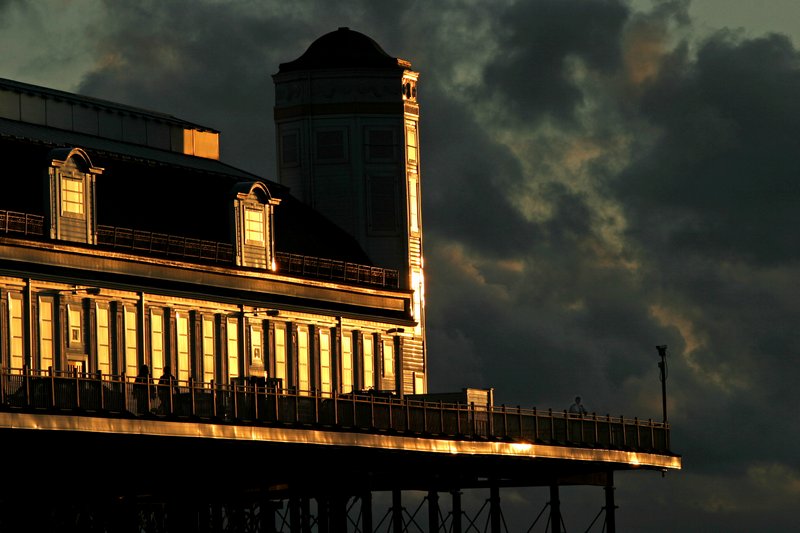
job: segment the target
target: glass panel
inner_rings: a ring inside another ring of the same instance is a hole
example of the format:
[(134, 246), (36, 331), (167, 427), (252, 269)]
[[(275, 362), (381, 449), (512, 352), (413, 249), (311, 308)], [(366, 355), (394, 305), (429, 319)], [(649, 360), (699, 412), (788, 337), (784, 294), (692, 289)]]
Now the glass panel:
[(283, 387), (286, 387), (286, 330), (284, 324), (275, 324), (274, 338), (275, 348), (275, 378), (280, 379)]
[(263, 210), (258, 209), (245, 208), (245, 236), (246, 242), (264, 243), (264, 233)]
[(41, 298), (39, 302), (39, 351), (40, 355), (39, 364), (39, 369), (46, 370), (53, 365), (54, 342), (53, 335), (53, 301), (49, 298)]
[(383, 340), (383, 375), (386, 377), (393, 377), (395, 373), (394, 362), (394, 345), (393, 340)]
[(105, 375), (111, 374), (110, 340), (109, 319), (109, 309), (98, 305), (96, 306), (97, 328), (97, 370), (101, 372)]
[(251, 327), (251, 365), (258, 366), (263, 366), (263, 361), (262, 332), (260, 328)]
[(330, 396), (332, 391), (331, 364), (330, 341), (330, 332), (327, 330), (320, 330), (319, 335), (320, 370), (320, 387), (321, 391), (324, 396)]
[(76, 305), (69, 305), (68, 308), (69, 345), (75, 347), (80, 346), (82, 342), (82, 337), (81, 333), (82, 329), (81, 324), (81, 320), (82, 316), (80, 307)]
[(124, 322), (125, 332), (124, 336), (125, 348), (125, 370), (126, 374), (130, 379), (134, 379), (138, 374), (137, 334), (137, 317), (135, 308), (126, 306), (124, 309)]
[(373, 389), (375, 384), (374, 375), (374, 364), (373, 353), (374, 341), (372, 335), (364, 335), (362, 343), (363, 349), (363, 369), (364, 389)]
[(214, 332), (214, 322), (212, 318), (208, 317), (203, 317), (202, 321), (203, 337), (203, 381), (208, 384), (215, 379), (215, 375)]
[(188, 381), (190, 374), (190, 362), (189, 351), (190, 347), (189, 328), (189, 317), (184, 313), (178, 313), (176, 317), (177, 321), (177, 379), (180, 381)]
[(342, 394), (352, 392), (353, 388), (353, 366), (352, 343), (352, 337), (350, 332), (342, 332), (341, 349), (341, 362), (342, 366), (341, 389)]
[(413, 232), (419, 232), (418, 211), (418, 203), (417, 180), (414, 176), (409, 179), (409, 218), (410, 230)]
[(66, 176), (62, 176), (61, 184), (62, 186), (62, 212), (65, 213), (83, 214), (84, 210), (84, 186), (83, 179)]
[(228, 318), (227, 323), (227, 345), (228, 367), (228, 373), (230, 380), (239, 376), (239, 355), (238, 332), (238, 319), (234, 318)]
[(156, 311), (151, 311), (151, 377), (158, 378), (164, 373), (164, 358), (163, 325), (163, 317), (161, 313)]
[(309, 357), (309, 336), (308, 329), (304, 327), (298, 329), (298, 385), (299, 393), (307, 395), (310, 390)]
[(9, 309), (10, 345), (10, 366), (14, 369), (22, 369), (24, 365), (24, 356), (23, 329), (22, 296), (18, 294), (10, 294), (8, 296)]

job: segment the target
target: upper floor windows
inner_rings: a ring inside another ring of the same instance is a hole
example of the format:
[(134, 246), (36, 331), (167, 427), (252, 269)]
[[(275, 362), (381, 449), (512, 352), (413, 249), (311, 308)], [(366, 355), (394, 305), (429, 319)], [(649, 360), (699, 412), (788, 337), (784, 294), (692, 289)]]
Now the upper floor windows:
[(321, 162), (328, 162), (332, 163), (343, 162), (347, 160), (346, 130), (343, 128), (325, 128), (316, 131), (316, 159)]
[(83, 216), (84, 212), (85, 197), (84, 190), (84, 181), (82, 177), (76, 177), (68, 175), (61, 175), (61, 209), (62, 215), (73, 214)]
[(277, 199), (273, 199), (266, 187), (261, 182), (239, 183), (234, 189), (233, 209), (234, 213), (234, 241), (236, 245), (236, 265), (248, 267), (275, 269), (275, 262), (273, 220), (274, 207), (281, 202)]
[(48, 176), (51, 207), (49, 211), (50, 238), (92, 244), (96, 244), (96, 222), (93, 201), (94, 203), (96, 176), (102, 173), (103, 169), (92, 165), (87, 153), (79, 148), (62, 148), (51, 151), (51, 161)]
[(263, 209), (256, 209), (249, 207), (245, 207), (245, 243), (264, 243), (264, 214)]

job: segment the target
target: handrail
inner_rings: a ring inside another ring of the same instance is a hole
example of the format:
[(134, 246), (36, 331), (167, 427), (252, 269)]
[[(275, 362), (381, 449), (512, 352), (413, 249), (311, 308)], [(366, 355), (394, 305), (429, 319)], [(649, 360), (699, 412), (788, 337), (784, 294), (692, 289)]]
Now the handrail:
[[(97, 241), (98, 245), (114, 249), (129, 250), (152, 255), (223, 264), (231, 264), (234, 260), (234, 250), (231, 244), (139, 230), (103, 225), (97, 225)], [(400, 285), (399, 274), (397, 270), (277, 251), (275, 255), (278, 272), (305, 278), (340, 281), (357, 284), (397, 289)], [(15, 234), (40, 237), (44, 236), (44, 216), (11, 211), (0, 210), (0, 233)]]
[(338, 431), (375, 432), (390, 431), (415, 437), (466, 440), (490, 440), (539, 443), (562, 446), (621, 449), (669, 454), (669, 424), (607, 415), (575, 415), (565, 412), (515, 407), (436, 402), (396, 397), (386, 391), (358, 391), (353, 393), (321, 395), (319, 391), (300, 391), (280, 388), (271, 380), (226, 384), (173, 379), (169, 381), (97, 374), (2, 368), (0, 372), (0, 410), (43, 411), (54, 414), (77, 414), (85, 416), (131, 416), (182, 421), (225, 423), (238, 425), (269, 424), (324, 428)]

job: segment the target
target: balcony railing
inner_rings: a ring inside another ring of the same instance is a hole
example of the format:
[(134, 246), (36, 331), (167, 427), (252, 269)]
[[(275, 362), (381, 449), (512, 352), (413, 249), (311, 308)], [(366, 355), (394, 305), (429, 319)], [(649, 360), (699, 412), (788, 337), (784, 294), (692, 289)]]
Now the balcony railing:
[(501, 406), (452, 404), (396, 398), (392, 393), (370, 392), (347, 394), (323, 394), (283, 389), (269, 382), (226, 385), (173, 380), (167, 385), (152, 380), (139, 382), (125, 377), (2, 369), (0, 373), (0, 409), (91, 416), (139, 417), (177, 421), (242, 425), (277, 425), (351, 432), (390, 433), (425, 438), (539, 443), (552, 445), (626, 450), (670, 454), (669, 426), (663, 423), (609, 416), (577, 416), (562, 412)]
[[(98, 245), (115, 250), (131, 251), (141, 254), (190, 261), (208, 262), (218, 264), (229, 265), (233, 263), (234, 253), (233, 246), (227, 243), (203, 240), (117, 227), (98, 225), (97, 230), (97, 239)], [(276, 261), (279, 273), (307, 278), (334, 281), (387, 288), (399, 288), (399, 272), (395, 270), (309, 256), (280, 252), (276, 252)], [(40, 237), (44, 236), (44, 216), (0, 210), (0, 234), (16, 234)]]
[(41, 236), (44, 234), (43, 225), (43, 216), (0, 210), (0, 233), (13, 233), (32, 236)]
[(230, 244), (182, 237), (158, 233), (106, 226), (97, 226), (97, 238), (98, 244), (116, 249), (131, 250), (136, 252), (167, 257), (175, 257), (185, 260), (199, 260), (230, 264), (233, 260), (233, 248)]
[(286, 274), (291, 274), (319, 279), (380, 286), (382, 287), (395, 288), (399, 287), (399, 273), (395, 270), (307, 256), (280, 252), (276, 252), (276, 260), (279, 272)]

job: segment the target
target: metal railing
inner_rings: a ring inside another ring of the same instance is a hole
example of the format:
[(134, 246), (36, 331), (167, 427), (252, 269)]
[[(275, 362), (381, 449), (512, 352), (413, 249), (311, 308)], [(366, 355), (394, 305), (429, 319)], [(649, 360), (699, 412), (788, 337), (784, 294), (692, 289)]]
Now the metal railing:
[(281, 252), (276, 252), (276, 261), (279, 272), (326, 280), (344, 281), (350, 283), (357, 283), (392, 288), (397, 288), (399, 284), (399, 272), (395, 270), (357, 264), (340, 261)]
[(233, 259), (233, 248), (230, 244), (182, 237), (145, 231), (98, 225), (97, 230), (97, 244), (117, 249), (130, 250), (168, 257), (177, 257), (184, 259), (201, 260), (222, 263), (231, 263)]
[(0, 210), (0, 233), (15, 233), (32, 236), (42, 236), (44, 233), (44, 216)]
[(351, 432), (385, 433), (426, 438), (540, 443), (553, 445), (616, 449), (670, 454), (669, 424), (621, 417), (589, 415), (577, 416), (563, 412), (515, 407), (459, 404), (402, 399), (384, 391), (341, 394), (297, 391), (292, 389), (283, 389), (272, 380), (234, 384), (223, 384), (173, 380), (167, 383), (153, 380), (132, 380), (123, 376), (96, 375), (47, 371), (1, 369), (0, 374), (0, 409), (92, 416), (142, 417), (192, 422), (303, 427)]
[[(125, 250), (150, 255), (193, 261), (209, 262), (230, 265), (235, 258), (232, 244), (110, 226), (97, 225), (97, 244), (115, 250)], [(280, 252), (276, 252), (276, 264), (280, 273), (308, 278), (336, 281), (389, 288), (399, 288), (399, 272), (396, 270), (316, 257)], [(0, 233), (15, 234), (40, 237), (44, 235), (44, 216), (0, 210)]]

